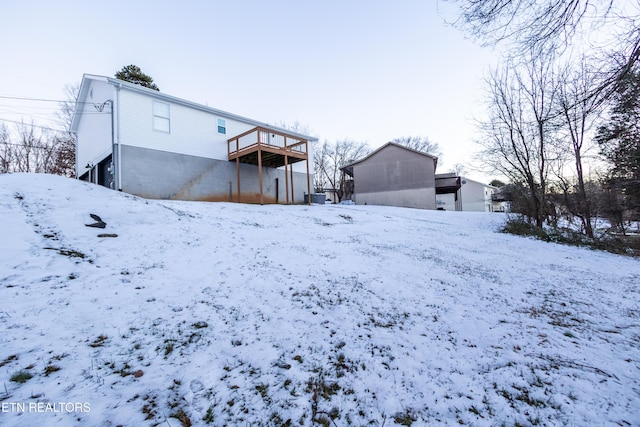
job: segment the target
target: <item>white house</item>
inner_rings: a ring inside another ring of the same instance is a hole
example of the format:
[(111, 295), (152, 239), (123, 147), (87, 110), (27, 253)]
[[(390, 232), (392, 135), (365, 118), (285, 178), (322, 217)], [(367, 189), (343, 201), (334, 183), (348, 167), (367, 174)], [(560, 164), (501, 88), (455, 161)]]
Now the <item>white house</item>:
[(317, 139), (233, 114), (198, 104), (134, 84), (108, 77), (85, 74), (82, 80), (71, 130), (77, 135), (76, 158), (77, 178), (147, 198), (270, 203), (294, 203), (303, 202), (305, 194), (310, 194), (313, 170), (312, 148)]
[[(443, 194), (437, 194), (436, 202), (438, 209), (464, 211), (491, 212), (496, 210), (491, 196), (497, 191), (497, 187), (489, 185), (464, 177), (458, 177), (460, 184), (459, 190), (455, 193)], [(436, 175), (436, 180), (445, 179), (457, 176), (453, 173)]]

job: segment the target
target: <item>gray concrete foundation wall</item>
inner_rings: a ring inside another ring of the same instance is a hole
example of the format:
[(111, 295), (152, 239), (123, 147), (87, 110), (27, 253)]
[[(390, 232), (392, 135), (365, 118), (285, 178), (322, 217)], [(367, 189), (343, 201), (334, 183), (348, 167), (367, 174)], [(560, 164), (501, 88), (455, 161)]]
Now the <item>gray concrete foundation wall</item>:
[[(237, 180), (236, 163), (226, 161), (122, 145), (121, 175), (123, 191), (146, 198), (178, 200), (211, 201), (237, 201)], [(286, 203), (285, 176), (284, 170), (263, 167), (263, 197), (265, 203), (276, 203)], [(259, 183), (258, 166), (240, 163), (241, 202), (252, 203), (259, 203)], [(294, 172), (293, 186), (294, 190), (294, 203), (303, 203), (304, 195), (308, 190), (306, 174)], [(291, 195), (291, 181), (288, 188)], [(314, 178), (310, 176), (311, 184)]]
[(431, 188), (424, 188), (422, 189), (401, 190), (393, 191), (372, 192), (366, 193), (357, 193), (355, 196), (355, 202), (359, 205), (379, 205), (426, 209), (436, 209), (435, 196), (435, 189)]

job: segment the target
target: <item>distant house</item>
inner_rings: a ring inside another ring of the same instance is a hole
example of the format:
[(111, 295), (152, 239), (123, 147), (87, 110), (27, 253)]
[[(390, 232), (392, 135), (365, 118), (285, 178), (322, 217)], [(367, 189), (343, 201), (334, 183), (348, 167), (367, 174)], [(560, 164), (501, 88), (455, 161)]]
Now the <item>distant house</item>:
[(511, 212), (511, 203), (513, 200), (513, 195), (511, 191), (512, 187), (511, 185), (504, 185), (500, 187), (496, 187), (495, 191), (491, 194), (492, 212)]
[(462, 211), (491, 212), (500, 210), (501, 205), (493, 203), (492, 196), (497, 190), (497, 188), (465, 177), (458, 176), (454, 173), (440, 174), (436, 175), (436, 182), (441, 182), (445, 180), (457, 179), (459, 182), (459, 189), (454, 192), (442, 192), (437, 195), (436, 202), (438, 209)]
[(325, 202), (328, 203), (339, 203), (340, 199), (338, 195), (338, 192), (336, 191), (332, 188), (324, 188), (319, 192), (325, 195)]
[(492, 197), (497, 188), (452, 173), (436, 174), (437, 158), (430, 154), (414, 150), (393, 142), (389, 142), (364, 158), (345, 166), (341, 169), (349, 178), (344, 187), (352, 191), (351, 199), (357, 204), (383, 205), (427, 209), (466, 211), (504, 211), (505, 207)]
[(428, 209), (436, 209), (436, 194), (435, 171), (437, 164), (437, 157), (405, 147), (397, 143), (389, 142), (364, 158), (342, 168), (343, 172), (353, 179), (353, 193), (352, 200), (359, 205), (369, 204)]
[(148, 198), (269, 203), (301, 203), (310, 192), (313, 172), (312, 148), (317, 139), (250, 119), (195, 103), (123, 81), (107, 77), (85, 74), (82, 80), (71, 130), (77, 135), (76, 158), (76, 173), (78, 178), (111, 188)]

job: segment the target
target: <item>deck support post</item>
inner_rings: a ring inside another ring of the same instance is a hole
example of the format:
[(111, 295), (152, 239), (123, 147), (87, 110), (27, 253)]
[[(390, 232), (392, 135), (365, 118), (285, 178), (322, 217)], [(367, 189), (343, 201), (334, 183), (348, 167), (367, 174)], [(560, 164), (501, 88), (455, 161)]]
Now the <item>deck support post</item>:
[(311, 205), (311, 201), (310, 184), (309, 164), (309, 160), (307, 156), (306, 163), (307, 183), (308, 205)]
[(289, 203), (289, 189), (288, 164), (288, 157), (285, 153), (284, 160), (284, 167), (285, 181), (286, 201), (287, 206)]
[(260, 193), (259, 198), (260, 204), (262, 205), (264, 204), (263, 195), (263, 181), (262, 160), (262, 151), (260, 146), (260, 142), (258, 142), (257, 161), (258, 161), (259, 183), (259, 189)]
[(291, 165), (290, 168), (290, 172), (291, 190), (291, 203), (294, 204), (295, 200), (294, 192), (293, 165)]
[(237, 156), (236, 160), (237, 178), (237, 202), (240, 203), (240, 168), (239, 159)]

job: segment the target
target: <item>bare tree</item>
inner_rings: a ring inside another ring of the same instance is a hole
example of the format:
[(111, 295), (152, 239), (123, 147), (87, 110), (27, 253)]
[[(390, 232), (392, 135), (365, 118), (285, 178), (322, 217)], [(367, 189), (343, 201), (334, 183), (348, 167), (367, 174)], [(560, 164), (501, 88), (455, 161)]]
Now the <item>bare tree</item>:
[(65, 99), (62, 103), (61, 101), (59, 109), (56, 114), (59, 124), (66, 130), (70, 132), (75, 110), (75, 105), (79, 92), (80, 86), (78, 82), (74, 84), (66, 84), (64, 88)]
[(598, 84), (593, 71), (589, 69), (587, 62), (584, 58), (573, 67), (567, 65), (558, 75), (557, 109), (560, 117), (558, 141), (560, 151), (570, 154), (573, 171), (571, 175), (575, 176), (575, 186), (570, 182), (567, 176), (561, 169), (557, 176), (561, 184), (565, 198), (565, 205), (571, 213), (580, 219), (584, 232), (588, 237), (593, 238), (594, 234), (592, 222), (593, 201), (586, 182), (584, 169), (585, 165), (585, 157), (590, 149), (595, 149), (596, 145), (591, 143), (589, 132), (601, 110), (601, 103), (598, 97), (588, 96)]
[(12, 166), (14, 162), (14, 147), (10, 140), (9, 130), (5, 123), (0, 123), (0, 173), (7, 173), (12, 171)]
[[(556, 84), (543, 84), (547, 89), (539, 94), (545, 97), (546, 112), (551, 114), (534, 114), (534, 121), (524, 114), (510, 117), (513, 122), (538, 121), (538, 134), (545, 137), (537, 142), (536, 157), (528, 157), (529, 152), (516, 149), (514, 144), (509, 155), (517, 160), (510, 165), (502, 164), (502, 171), (515, 184), (525, 184), (515, 188), (527, 188), (520, 200), (532, 200), (531, 213), (536, 212), (535, 206), (546, 207), (546, 211), (552, 212), (551, 201), (560, 204), (571, 220), (578, 217), (585, 235), (594, 238), (593, 218), (603, 211), (603, 199), (608, 201), (604, 206), (619, 206), (608, 210), (608, 215), (618, 221), (620, 200), (625, 200), (628, 192), (608, 186), (605, 192), (590, 180), (585, 170), (590, 149), (594, 147), (591, 129), (606, 103), (614, 99), (640, 65), (640, 3), (608, 0), (444, 0), (459, 6), (459, 18), (455, 24), (466, 30), (486, 45), (502, 44), (507, 46), (508, 68), (534, 70), (535, 62), (554, 62), (560, 71), (553, 74)], [(509, 129), (509, 125), (497, 126), (490, 120), (482, 124), (487, 135), (494, 130), (493, 143), (485, 136), (483, 156), (486, 161), (491, 154), (506, 157), (496, 141), (533, 140), (529, 137), (525, 138), (514, 128)], [(558, 187), (547, 193), (549, 170), (556, 174)], [(533, 161), (536, 174), (532, 175), (522, 166)], [(504, 112), (491, 107), (490, 118), (499, 117)], [(499, 94), (494, 91), (491, 98), (493, 105)], [(583, 55), (580, 61), (574, 61), (576, 53)], [(526, 98), (533, 99), (533, 91), (529, 91)], [(540, 223), (540, 211), (535, 222)], [(522, 73), (512, 70), (513, 76)], [(548, 68), (547, 76), (553, 75)]]
[(72, 176), (75, 165), (75, 144), (69, 144), (70, 139), (55, 133), (44, 132), (32, 122), (29, 124), (22, 122), (16, 125), (12, 133), (4, 124), (0, 124), (0, 173), (22, 172), (29, 173), (47, 173)]
[(550, 161), (555, 158), (551, 141), (555, 124), (552, 107), (555, 90), (550, 79), (550, 64), (538, 58), (531, 61), (529, 67), (523, 71), (512, 71), (507, 67), (500, 71), (494, 71), (488, 80), (489, 94), (489, 116), (487, 120), (479, 123), (483, 138), (479, 141), (482, 149), (479, 160), (492, 172), (498, 172), (510, 179), (512, 183), (524, 186), (528, 192), (528, 205), (525, 214), (539, 226), (542, 226), (548, 214), (548, 208), (546, 198)]
[(42, 172), (36, 168), (39, 156), (38, 152), (41, 148), (42, 138), (35, 133), (35, 129), (33, 125), (29, 126), (22, 122), (18, 129), (18, 140), (16, 146), (15, 164), (14, 169), (17, 172)]
[(550, 52), (562, 52), (583, 42), (577, 35), (586, 35), (601, 28), (608, 28), (611, 38), (600, 37), (597, 44), (589, 47), (596, 50), (611, 50), (610, 44), (615, 41), (614, 54), (616, 61), (612, 62), (610, 57), (603, 58), (610, 66), (600, 85), (596, 87), (591, 95), (597, 95), (603, 92), (610, 94), (622, 79), (634, 66), (640, 58), (640, 4), (636, 2), (615, 2), (611, 0), (444, 0), (459, 5), (459, 17), (455, 24), (469, 32), (487, 46), (503, 42), (511, 43), (510, 53), (512, 57), (521, 57), (523, 52), (546, 55)]
[(58, 122), (67, 132), (54, 135), (52, 143), (55, 147), (54, 162), (52, 169), (52, 173), (69, 177), (75, 176), (75, 158), (76, 136), (71, 131), (71, 127), (75, 110), (75, 103), (77, 99), (79, 91), (79, 84), (67, 84), (64, 89), (65, 93), (65, 101), (61, 102), (59, 111), (57, 112)]
[(68, 133), (65, 134), (56, 134), (50, 137), (49, 144), (53, 148), (52, 165), (47, 172), (68, 177), (75, 177), (75, 135)]
[(326, 170), (329, 168), (329, 164), (328, 153), (330, 149), (329, 143), (325, 142), (322, 144), (317, 144), (313, 151), (314, 171), (314, 190), (316, 193), (320, 193), (324, 191), (328, 185)]
[(279, 120), (274, 125), (283, 129), (289, 130), (303, 135), (312, 136), (316, 137), (317, 136), (308, 124), (305, 124), (297, 120), (296, 120), (291, 123), (285, 121)]
[(434, 155), (439, 158), (442, 158), (442, 153), (438, 143), (431, 141), (428, 137), (422, 136), (403, 136), (405, 137), (396, 138), (391, 141), (394, 142), (417, 151)]
[(458, 176), (460, 176), (465, 173), (467, 169), (466, 168), (464, 164), (460, 163), (455, 163), (450, 169), (450, 171), (454, 173)]
[(12, 132), (5, 124), (0, 124), (0, 173), (19, 172), (52, 173), (71, 177), (75, 174), (75, 136), (70, 131), (77, 93), (79, 89), (79, 85), (66, 85), (65, 90), (67, 100), (60, 103), (60, 109), (57, 113), (58, 123), (65, 131), (58, 131), (36, 125), (32, 120), (30, 124), (23, 121), (15, 126)]
[(504, 41), (512, 41), (520, 46), (533, 47), (555, 47), (568, 44), (576, 32), (579, 24), (583, 21), (589, 19), (607, 19), (612, 12), (613, 0), (559, 0), (555, 1), (543, 0), (452, 0), (460, 7), (460, 19), (455, 23), (466, 28), (475, 36), (483, 39), (485, 44), (493, 44)]
[(345, 184), (346, 180), (345, 175), (341, 168), (356, 160), (365, 156), (369, 153), (369, 146), (365, 143), (345, 139), (332, 144), (325, 141), (319, 149), (319, 154), (316, 158), (314, 152), (314, 160), (316, 160), (316, 173), (322, 173), (327, 184), (324, 188), (328, 188), (337, 194), (339, 202), (344, 196), (346, 191)]
[(16, 126), (17, 140), (8, 143), (13, 147), (12, 163), (10, 172), (23, 172), (46, 173), (51, 173), (53, 165), (53, 161), (55, 153), (55, 147), (51, 144), (51, 140), (37, 130), (37, 127), (32, 121), (30, 125), (23, 122)]

